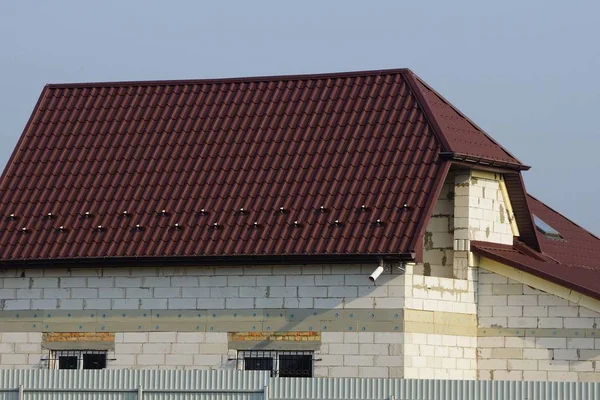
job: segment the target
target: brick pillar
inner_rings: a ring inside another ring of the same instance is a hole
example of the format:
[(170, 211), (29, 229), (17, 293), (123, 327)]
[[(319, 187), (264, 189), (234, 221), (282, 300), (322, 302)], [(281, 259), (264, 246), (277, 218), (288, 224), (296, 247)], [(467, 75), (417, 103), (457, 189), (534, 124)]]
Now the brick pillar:
[(454, 249), (453, 258), (453, 273), (455, 278), (460, 279), (466, 279), (468, 268), (468, 252), (470, 248), (470, 242), (471, 236), (469, 231), (470, 227), (470, 199), (470, 188), (471, 172), (466, 172), (455, 175), (454, 192), (454, 240), (453, 245)]
[(506, 205), (500, 187), (501, 175), (493, 173), (469, 170), (455, 174), (454, 193), (454, 251), (453, 270), (455, 278), (464, 279), (468, 276), (468, 268), (474, 266), (474, 259), (470, 253), (470, 240), (507, 244), (512, 244), (513, 237)]

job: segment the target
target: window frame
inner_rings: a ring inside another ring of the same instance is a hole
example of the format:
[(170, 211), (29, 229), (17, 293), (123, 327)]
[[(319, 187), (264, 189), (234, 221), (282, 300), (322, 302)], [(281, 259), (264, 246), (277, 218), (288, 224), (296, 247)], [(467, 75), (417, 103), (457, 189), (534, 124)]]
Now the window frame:
[(537, 215), (533, 213), (533, 219), (535, 227), (541, 234), (547, 238), (552, 239), (564, 239), (558, 230), (557, 230)]

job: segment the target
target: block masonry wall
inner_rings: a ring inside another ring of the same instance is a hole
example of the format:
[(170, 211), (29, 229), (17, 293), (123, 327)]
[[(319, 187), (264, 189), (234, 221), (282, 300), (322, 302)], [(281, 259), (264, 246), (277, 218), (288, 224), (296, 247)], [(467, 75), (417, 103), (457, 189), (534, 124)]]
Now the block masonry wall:
[(508, 278), (480, 269), (479, 274), (478, 311), (479, 334), (477, 355), (478, 359), (478, 379), (506, 380), (600, 381), (600, 329), (600, 314), (556, 296), (530, 287)]
[(415, 268), (415, 274), (406, 276), (405, 325), (405, 378), (473, 379), (477, 378), (477, 274), (476, 261), (469, 251), (471, 240), (477, 240), (512, 244), (513, 237), (504, 196), (500, 184), (502, 176), (480, 171), (455, 169), (451, 171), (446, 178), (425, 233), (423, 245), (423, 265)]
[(458, 172), (454, 175), (455, 183), (454, 187), (455, 217), (454, 230), (455, 250), (461, 251), (469, 249), (468, 241), (473, 240), (507, 244), (513, 244), (513, 236), (503, 195), (500, 187), (501, 175), (479, 171), (469, 171), (467, 172)]
[(45, 354), (41, 346), (42, 340), (42, 332), (0, 332), (0, 368), (18, 369), (29, 368), (38, 368), (42, 363), (41, 361)]
[[(350, 265), (320, 265), (265, 267), (222, 267), (78, 269), (17, 270), (9, 269), (0, 270), (0, 323), (3, 341), (0, 350), (0, 368), (40, 367), (42, 359), (50, 355), (42, 340), (42, 332), (67, 332), (104, 330), (115, 332), (114, 347), (109, 356), (108, 368), (235, 368), (235, 355), (227, 336), (231, 331), (276, 330), (298, 332), (313, 330), (322, 331), (320, 344), (316, 349), (315, 376), (361, 376), (400, 377), (403, 360), (401, 352), (405, 281), (394, 266), (378, 279), (375, 287), (367, 278), (377, 265)], [(191, 322), (199, 309), (205, 314), (198, 324)], [(268, 321), (260, 319), (270, 314), (276, 318)]]
[[(98, 316), (91, 327), (83, 322), (84, 329), (101, 329), (105, 326), (114, 331), (114, 349), (109, 352), (108, 368), (198, 368), (225, 369), (236, 368), (236, 354), (228, 335), (231, 330), (251, 331), (255, 327), (259, 330), (266, 328), (251, 314), (277, 310), (290, 315), (302, 315), (313, 310), (329, 310), (342, 316), (339, 321), (328, 320), (320, 329), (320, 344), (316, 348), (315, 376), (332, 377), (446, 377), (472, 379), (475, 370), (470, 363), (459, 362), (460, 358), (472, 360), (474, 336), (468, 337), (460, 333), (470, 324), (456, 318), (456, 314), (467, 315), (474, 313), (474, 281), (414, 275), (413, 265), (407, 265), (405, 275), (399, 275), (394, 266), (378, 279), (376, 287), (366, 280), (374, 265), (318, 266), (276, 267), (202, 268), (138, 268), (86, 270), (4, 270), (0, 294), (4, 296), (0, 318), (20, 316), (20, 320), (3, 323), (4, 329), (20, 328), (43, 307), (45, 319), (38, 326), (38, 332), (5, 332), (0, 363), (1, 368), (44, 367), (43, 359), (51, 355), (42, 342), (42, 330), (73, 331), (80, 320), (69, 319), (86, 317), (88, 311)], [(180, 321), (179, 315), (207, 309), (208, 304), (213, 305), (215, 328), (223, 331), (210, 331), (211, 318), (198, 328)], [(304, 318), (287, 322), (281, 330), (294, 334), (311, 329)], [(235, 322), (222, 319), (237, 313), (243, 320)], [(100, 317), (105, 314), (121, 320), (103, 322)], [(268, 303), (276, 293), (275, 303)], [(147, 322), (145, 314), (154, 318)], [(358, 321), (351, 320), (356, 313)], [(266, 308), (267, 304), (278, 308)]]
[(109, 363), (108, 368), (115, 369), (124, 368), (139, 369), (236, 369), (236, 362), (229, 360), (229, 353), (227, 333), (221, 332), (126, 332), (115, 334), (115, 341), (114, 360)]
[(404, 300), (403, 294), (389, 286), (404, 287), (403, 277), (395, 272), (394, 268), (381, 276), (374, 287), (367, 277), (378, 265), (319, 265), (264, 267), (260, 266), (244, 267), (133, 268), (93, 269), (6, 269), (0, 270), (0, 311), (31, 310), (167, 310), (224, 309), (299, 309), (342, 309), (349, 308), (374, 309), (392, 309), (401, 307)]
[(504, 195), (501, 188), (502, 175), (470, 170), (452, 170), (446, 178), (437, 200), (423, 239), (423, 264), (417, 267), (416, 273), (428, 276), (465, 279), (469, 265), (469, 244), (471, 240), (486, 241), (505, 244), (512, 244), (513, 236)]
[(404, 379), (475, 379), (477, 374), (476, 347), (477, 343), (476, 330), (476, 299), (477, 277), (474, 271), (464, 280), (439, 277), (429, 277), (411, 273), (407, 267), (406, 284), (404, 350)]
[(495, 174), (487, 172), (470, 170), (471, 171), (457, 171), (454, 176), (454, 224), (453, 261), (454, 277), (464, 279), (468, 273), (469, 268), (473, 266), (472, 255), (469, 251), (471, 240), (490, 242), (512, 245), (513, 241), (513, 234), (507, 206), (505, 202), (506, 194), (502, 192), (501, 182), (503, 178), (500, 174)]
[(415, 269), (415, 273), (427, 276), (435, 276), (440, 277), (453, 278), (453, 267), (452, 269), (454, 254), (453, 244), (454, 234), (454, 173), (450, 172), (445, 181), (436, 202), (435, 207), (430, 220), (427, 226), (423, 241), (423, 265), (418, 265)]

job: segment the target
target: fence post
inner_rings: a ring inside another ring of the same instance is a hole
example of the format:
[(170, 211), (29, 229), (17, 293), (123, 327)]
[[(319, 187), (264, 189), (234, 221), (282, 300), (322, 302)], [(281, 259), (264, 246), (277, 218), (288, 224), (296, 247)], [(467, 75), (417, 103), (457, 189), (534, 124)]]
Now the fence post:
[(142, 400), (143, 398), (143, 390), (142, 385), (140, 385), (138, 386), (137, 395), (137, 400)]
[(270, 395), (269, 394), (269, 387), (270, 386), (266, 385), (264, 386), (263, 399), (264, 400), (269, 400)]
[(24, 400), (24, 388), (23, 384), (20, 384), (18, 390), (18, 400)]

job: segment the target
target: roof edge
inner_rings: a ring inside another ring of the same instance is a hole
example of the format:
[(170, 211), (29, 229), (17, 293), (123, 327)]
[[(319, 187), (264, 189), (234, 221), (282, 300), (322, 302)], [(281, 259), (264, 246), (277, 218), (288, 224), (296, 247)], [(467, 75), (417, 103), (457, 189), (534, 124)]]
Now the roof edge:
[(40, 94), (29, 117), (21, 134), (8, 160), (0, 177), (0, 188), (1, 190), (1, 185), (5, 180), (6, 175), (13, 165), (14, 158), (19, 152), (34, 120), (36, 116), (39, 112), (39, 107), (49, 87), (48, 85), (45, 85)]
[(423, 253), (423, 246), (422, 242), (423, 236), (431, 218), (431, 216), (436, 204), (444, 182), (448, 174), (451, 164), (449, 161), (442, 161), (442, 164), (439, 169), (438, 175), (434, 181), (432, 191), (430, 194), (423, 211), (423, 216), (421, 217), (416, 229), (413, 239), (410, 245), (410, 249), (417, 255), (416, 259), (420, 263)]
[(480, 165), (505, 169), (520, 171), (525, 171), (530, 169), (532, 167), (522, 164), (518, 164), (495, 160), (493, 159), (481, 157), (476, 157), (462, 153), (453, 152), (452, 150), (448, 152), (441, 152), (440, 157), (454, 161), (459, 162), (476, 165)]
[(481, 247), (495, 247), (501, 250), (506, 250), (513, 249), (513, 246), (485, 242), (473, 241), (471, 243), (471, 251), (492, 260), (518, 269), (522, 271), (547, 280), (562, 286), (576, 291), (600, 301), (600, 293), (594, 291), (552, 275), (531, 267), (527, 265), (498, 255), (489, 251)]
[(242, 77), (217, 78), (195, 79), (171, 80), (157, 80), (123, 81), (90, 82), (72, 83), (50, 83), (45, 86), (52, 88), (77, 88), (100, 87), (125, 86), (139, 86), (162, 85), (167, 86), (172, 85), (195, 84), (230, 83), (249, 82), (272, 81), (303, 80), (316, 79), (339, 78), (358, 76), (372, 76), (394, 74), (403, 74), (410, 75), (413, 73), (407, 68), (398, 68), (396, 69), (382, 69), (358, 71), (353, 71), (313, 74), (298, 74), (254, 76)]
[(427, 121), (432, 128), (433, 133), (440, 143), (442, 149), (442, 153), (451, 151), (450, 145), (445, 136), (433, 113), (429, 104), (425, 99), (423, 93), (418, 88), (416, 80), (416, 75), (409, 70), (407, 70), (404, 76), (412, 92), (417, 99), (418, 104), (424, 113)]
[(24, 259), (12, 260), (8, 259), (0, 260), (0, 269), (15, 267), (23, 268), (58, 267), (82, 268), (101, 267), (142, 266), (148, 265), (157, 266), (192, 266), (255, 265), (281, 265), (318, 264), (322, 263), (337, 264), (377, 262), (381, 259), (393, 262), (408, 262), (413, 261), (414, 257), (411, 253), (361, 253), (343, 254), (334, 254), (288, 255), (261, 255), (254, 256), (250, 255), (228, 256), (202, 256), (126, 257), (80, 258), (48, 259)]
[[(504, 179), (508, 193), (520, 234), (520, 240), (536, 251), (543, 253), (543, 247), (540, 242), (538, 234), (533, 219), (531, 207), (528, 200), (528, 197), (522, 174), (519, 170), (518, 172), (509, 174), (504, 174)], [(525, 209), (517, 209), (516, 204), (519, 201), (524, 202)]]

